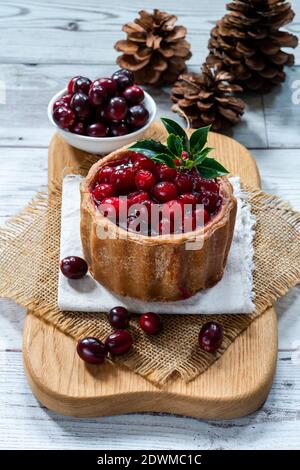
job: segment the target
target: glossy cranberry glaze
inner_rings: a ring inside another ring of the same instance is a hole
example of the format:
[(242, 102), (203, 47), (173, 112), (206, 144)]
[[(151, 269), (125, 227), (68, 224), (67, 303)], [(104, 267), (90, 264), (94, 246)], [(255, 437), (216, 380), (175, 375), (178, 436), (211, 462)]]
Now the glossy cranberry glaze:
[[(99, 211), (118, 225), (131, 231), (135, 227), (138, 233), (149, 236), (153, 236), (192, 231), (208, 223), (219, 211), (222, 205), (223, 199), (220, 189), (220, 180), (206, 180), (194, 171), (179, 168), (169, 168), (152, 160), (143, 154), (135, 152), (129, 152), (127, 157), (118, 159), (100, 168), (91, 191), (92, 198)], [(155, 210), (158, 213), (156, 220), (153, 224), (153, 214)], [(144, 216), (143, 222), (139, 223)]]

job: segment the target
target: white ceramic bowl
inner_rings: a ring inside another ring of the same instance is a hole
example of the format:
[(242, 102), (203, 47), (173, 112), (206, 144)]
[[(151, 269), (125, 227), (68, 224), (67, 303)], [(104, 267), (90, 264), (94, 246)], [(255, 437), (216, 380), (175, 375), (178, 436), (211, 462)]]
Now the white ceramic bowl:
[(74, 147), (90, 153), (101, 154), (106, 154), (138, 140), (149, 127), (154, 120), (156, 115), (156, 105), (154, 100), (148, 93), (144, 91), (145, 95), (144, 103), (149, 113), (149, 119), (145, 126), (136, 131), (124, 136), (112, 137), (93, 137), (78, 135), (62, 129), (57, 126), (53, 119), (53, 108), (54, 102), (58, 100), (63, 94), (67, 92), (66, 88), (55, 95), (50, 101), (48, 107), (48, 117), (50, 121), (65, 141)]

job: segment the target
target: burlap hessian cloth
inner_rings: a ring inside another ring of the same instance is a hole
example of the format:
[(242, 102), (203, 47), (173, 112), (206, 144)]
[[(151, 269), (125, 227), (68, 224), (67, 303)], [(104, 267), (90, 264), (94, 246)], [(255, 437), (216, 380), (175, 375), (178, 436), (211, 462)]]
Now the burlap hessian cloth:
[[(134, 337), (134, 347), (132, 351), (116, 360), (153, 382), (162, 384), (172, 375), (178, 374), (184, 381), (189, 381), (205, 371), (249, 325), (281, 296), (300, 281), (300, 214), (292, 210), (288, 204), (279, 198), (251, 188), (245, 188), (249, 193), (249, 202), (256, 217), (254, 290), (256, 310), (252, 315), (166, 315), (163, 319), (164, 328), (161, 334), (156, 337), (147, 337), (140, 329), (135, 317), (131, 323), (131, 331)], [(0, 230), (0, 296), (13, 299), (41, 319), (54, 325), (61, 331), (77, 340), (85, 336), (90, 335), (104, 339), (111, 330), (105, 313), (63, 312), (57, 308), (57, 295), (60, 237), (61, 203), (61, 186), (50, 194), (40, 193), (20, 214), (9, 221), (6, 227)], [(202, 352), (197, 346), (198, 333), (205, 322), (217, 320), (224, 327), (224, 339), (221, 349), (215, 355)], [(80, 173), (85, 175), (87, 168), (81, 168)]]

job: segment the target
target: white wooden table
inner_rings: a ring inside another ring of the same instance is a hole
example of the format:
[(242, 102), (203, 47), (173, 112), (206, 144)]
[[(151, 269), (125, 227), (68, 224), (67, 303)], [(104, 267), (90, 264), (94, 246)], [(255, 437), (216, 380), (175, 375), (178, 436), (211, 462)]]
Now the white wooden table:
[[(116, 69), (113, 45), (117, 39), (122, 38), (121, 24), (134, 18), (141, 7), (150, 9), (154, 2), (115, 0), (53, 0), (47, 3), (36, 0), (6, 0), (1, 2), (0, 21), (0, 223), (4, 224), (9, 217), (19, 211), (34, 195), (36, 191), (45, 188), (47, 176), (47, 146), (53, 131), (47, 121), (46, 106), (51, 96), (65, 85), (67, 79), (80, 73), (91, 77), (104, 76)], [(19, 449), (55, 448), (66, 449), (223, 449), (239, 448), (266, 449), (300, 449), (300, 286), (276, 303), (279, 325), (279, 349), (277, 373), (268, 400), (260, 410), (245, 418), (220, 422), (208, 422), (182, 417), (162, 415), (127, 415), (97, 419), (74, 419), (57, 415), (40, 406), (30, 391), (23, 372), (21, 346), (22, 329), (25, 312), (12, 301), (0, 300), (0, 448)], [(260, 169), (264, 189), (287, 199), (296, 209), (300, 210), (300, 104), (292, 101), (293, 87), (300, 78), (300, 46), (296, 52), (296, 66), (289, 70), (285, 85), (266, 96), (247, 96), (248, 109), (242, 123), (234, 129), (233, 136), (251, 149)], [(177, 14), (181, 24), (187, 25), (193, 52), (190, 67), (197, 70), (205, 58), (209, 32), (215, 20), (224, 14), (226, 1), (186, 0), (182, 6), (175, 0), (155, 1), (155, 6)], [(159, 105), (159, 114), (175, 117), (170, 111), (168, 90), (153, 90), (153, 94)], [(300, 1), (291, 0), (298, 16), (288, 30), (300, 34)]]

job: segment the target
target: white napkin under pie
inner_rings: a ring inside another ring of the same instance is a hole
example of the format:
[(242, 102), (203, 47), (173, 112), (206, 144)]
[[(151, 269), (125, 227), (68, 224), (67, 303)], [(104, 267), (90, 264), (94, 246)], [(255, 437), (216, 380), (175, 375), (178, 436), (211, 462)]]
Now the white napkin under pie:
[[(238, 203), (237, 217), (234, 236), (223, 278), (219, 283), (212, 288), (201, 291), (191, 298), (174, 302), (145, 302), (127, 297), (122, 297), (114, 294), (103, 287), (88, 274), (85, 278), (78, 280), (67, 280), (59, 270), (58, 305), (61, 310), (70, 311), (95, 312), (107, 312), (112, 308), (119, 305), (127, 307), (131, 312), (142, 313), (149, 311), (166, 314), (231, 314), (250, 313), (254, 310), (253, 273), (254, 266), (253, 259), (253, 242), (255, 222), (255, 218), (247, 201), (247, 194), (241, 190), (239, 178), (234, 176), (231, 180)], [(67, 256), (83, 256), (80, 235), (80, 195), (79, 188), (81, 177), (76, 175), (69, 175), (64, 178), (63, 189), (61, 233), (61, 244), (60, 255), (61, 259)]]

